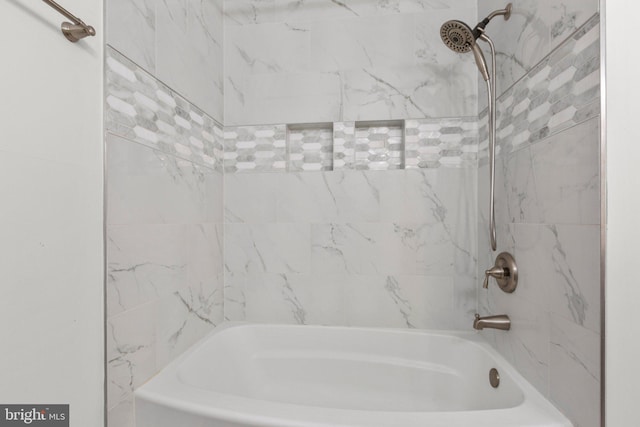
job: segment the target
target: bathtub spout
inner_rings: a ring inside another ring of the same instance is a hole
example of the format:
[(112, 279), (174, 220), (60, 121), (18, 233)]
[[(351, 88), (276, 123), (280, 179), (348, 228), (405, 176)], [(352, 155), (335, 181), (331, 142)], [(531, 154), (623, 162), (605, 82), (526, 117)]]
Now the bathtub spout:
[(486, 328), (493, 329), (506, 330), (504, 331), (510, 330), (511, 323), (509, 317), (506, 315), (500, 315), (481, 317), (476, 313), (475, 318), (473, 325), (473, 328), (477, 330), (482, 330)]

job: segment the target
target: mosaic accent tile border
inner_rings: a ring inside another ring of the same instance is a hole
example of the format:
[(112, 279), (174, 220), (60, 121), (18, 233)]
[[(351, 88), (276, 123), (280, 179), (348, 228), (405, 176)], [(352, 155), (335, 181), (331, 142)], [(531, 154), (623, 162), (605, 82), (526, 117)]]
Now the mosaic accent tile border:
[(226, 127), (224, 134), (224, 171), (230, 173), (257, 172), (283, 172), (287, 171), (286, 150), (286, 139), (287, 125), (266, 125), (264, 126), (250, 126)]
[(478, 144), (478, 123), (474, 116), (453, 118), (423, 119), (371, 122), (336, 122), (332, 124), (242, 126), (225, 128), (225, 171), (229, 173), (305, 171), (383, 170), (474, 166), (477, 162)]
[(329, 124), (312, 126), (307, 127), (303, 126), (288, 126), (289, 163), (288, 171), (328, 171), (333, 170), (333, 124)]
[(223, 145), (223, 131), (221, 126), (212, 118), (121, 54), (114, 49), (108, 46), (106, 50), (106, 127), (107, 131), (169, 154), (186, 159), (195, 163), (222, 171)]
[(355, 122), (335, 122), (333, 128), (333, 145), (334, 143), (333, 151), (334, 155), (333, 164), (334, 170), (350, 170), (355, 168)]
[[(502, 95), (497, 101), (497, 153), (509, 153), (580, 123), (600, 114), (600, 37), (599, 24), (600, 18), (597, 13), (568, 39)], [(487, 110), (480, 115), (480, 158), (486, 160), (488, 145)]]
[(476, 117), (463, 117), (457, 118), (409, 120), (405, 121), (405, 169), (473, 166), (477, 163), (478, 140), (478, 122)]

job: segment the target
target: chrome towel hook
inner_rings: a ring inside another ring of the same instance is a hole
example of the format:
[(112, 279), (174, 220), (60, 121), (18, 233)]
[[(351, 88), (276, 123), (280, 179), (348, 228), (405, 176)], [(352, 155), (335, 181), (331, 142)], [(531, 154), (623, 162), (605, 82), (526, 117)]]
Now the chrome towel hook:
[(61, 25), (61, 31), (68, 40), (74, 43), (87, 36), (95, 36), (96, 32), (94, 28), (85, 24), (83, 21), (72, 14), (53, 0), (42, 0), (65, 17), (73, 22), (63, 22)]

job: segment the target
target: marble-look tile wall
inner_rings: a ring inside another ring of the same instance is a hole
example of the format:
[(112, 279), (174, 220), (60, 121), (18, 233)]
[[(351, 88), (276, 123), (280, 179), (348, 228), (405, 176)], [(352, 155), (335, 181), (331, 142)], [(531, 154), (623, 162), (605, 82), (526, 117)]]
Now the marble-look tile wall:
[[(488, 167), (485, 160), (478, 172), (479, 225), (478, 234), (479, 272), (491, 266), (495, 255), (502, 251), (512, 252), (518, 264), (520, 277), (518, 288), (513, 294), (504, 294), (493, 282), (488, 292), (479, 288), (479, 308), (481, 315), (506, 313), (512, 318), (512, 329), (507, 333), (488, 331), (482, 332), (512, 364), (577, 426), (596, 427), (600, 425), (600, 191), (599, 19), (596, 15), (561, 44), (504, 94), (498, 104), (500, 119), (498, 130), (499, 154), (496, 171), (496, 209), (498, 252), (490, 252), (488, 240)], [(485, 146), (486, 131), (480, 136)], [(510, 42), (499, 38), (495, 44)]]
[[(495, 19), (488, 28), (488, 35), (495, 41), (497, 53), (497, 94), (501, 94), (534, 68), (550, 52), (561, 44), (589, 19), (599, 11), (599, 0), (484, 0), (478, 2), (478, 15), (479, 19), (488, 15), (491, 11), (504, 8), (509, 1), (514, 5), (510, 20)], [(484, 84), (479, 80), (478, 111), (485, 110), (487, 103)]]
[(289, 0), (233, 0), (225, 2), (224, 58), (225, 64), (225, 124), (230, 126), (256, 124), (337, 122), (414, 118), (476, 116), (477, 81), (472, 56), (460, 57), (445, 47), (439, 37), (439, 26), (448, 19), (477, 20), (477, 6), (474, 0), (441, 1), (437, 0), (355, 0), (345, 1)]
[(107, 279), (106, 288), (107, 310), (107, 393), (108, 425), (112, 427), (134, 427), (133, 391), (223, 320), (223, 289), (222, 128), (213, 119), (165, 85), (121, 55), (108, 47), (106, 62), (106, 115), (107, 237)]
[(225, 178), (225, 319), (258, 322), (451, 329), (468, 329), (476, 306), (476, 240), (475, 215), (476, 167), (373, 171), (352, 171), (227, 174)]
[(174, 0), (107, 0), (106, 5), (106, 37), (107, 43), (174, 90), (182, 95), (219, 122), (223, 122), (224, 71), (223, 62), (223, 0), (198, 0), (194, 1)]

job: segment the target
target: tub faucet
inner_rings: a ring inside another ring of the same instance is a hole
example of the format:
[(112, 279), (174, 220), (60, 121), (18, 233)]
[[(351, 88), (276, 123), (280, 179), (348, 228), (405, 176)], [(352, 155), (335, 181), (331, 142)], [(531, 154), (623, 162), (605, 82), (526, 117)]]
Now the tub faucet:
[(486, 328), (493, 329), (505, 330), (510, 330), (511, 323), (509, 317), (506, 315), (499, 315), (480, 317), (479, 314), (475, 314), (475, 319), (473, 323), (473, 328), (477, 330), (482, 330)]

